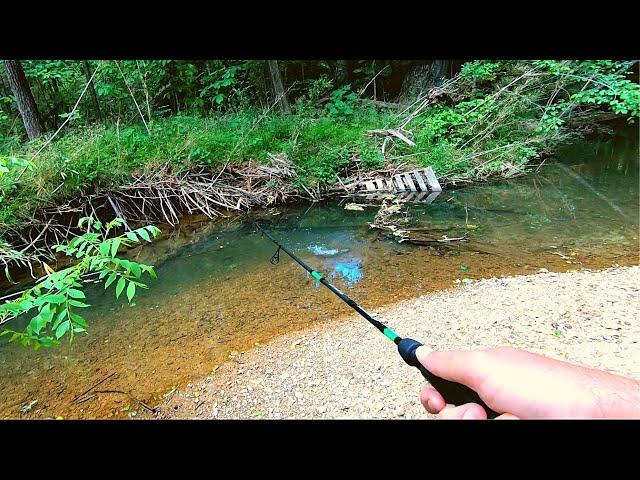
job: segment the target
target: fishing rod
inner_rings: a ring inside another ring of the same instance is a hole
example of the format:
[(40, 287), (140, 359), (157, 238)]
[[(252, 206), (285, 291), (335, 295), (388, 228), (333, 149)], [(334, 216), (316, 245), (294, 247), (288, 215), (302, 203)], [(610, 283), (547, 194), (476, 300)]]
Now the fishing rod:
[(415, 350), (423, 344), (413, 339), (401, 337), (394, 331), (383, 323), (375, 319), (365, 310), (352, 299), (329, 282), (317, 271), (313, 269), (279, 242), (259, 225), (254, 224), (263, 236), (267, 236), (278, 248), (269, 262), (274, 265), (279, 264), (279, 252), (283, 251), (303, 268), (315, 279), (321, 283), (357, 312), (389, 339), (397, 345), (398, 351), (403, 360), (409, 365), (417, 368), (428, 382), (440, 393), (448, 404), (459, 405), (470, 403), (476, 403), (480, 405), (486, 410), (488, 417), (492, 419), (498, 416), (498, 413), (489, 408), (474, 390), (462, 384), (444, 379), (433, 374), (422, 365), (417, 358)]

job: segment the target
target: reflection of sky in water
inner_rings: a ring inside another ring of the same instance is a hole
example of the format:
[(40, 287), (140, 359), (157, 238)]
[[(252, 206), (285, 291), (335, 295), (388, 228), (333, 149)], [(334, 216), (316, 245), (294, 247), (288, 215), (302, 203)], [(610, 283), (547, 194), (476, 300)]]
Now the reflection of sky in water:
[(330, 276), (331, 278), (335, 278), (337, 276), (342, 276), (350, 287), (362, 279), (361, 262), (359, 258), (355, 258), (347, 260), (339, 261), (334, 264), (333, 270)]

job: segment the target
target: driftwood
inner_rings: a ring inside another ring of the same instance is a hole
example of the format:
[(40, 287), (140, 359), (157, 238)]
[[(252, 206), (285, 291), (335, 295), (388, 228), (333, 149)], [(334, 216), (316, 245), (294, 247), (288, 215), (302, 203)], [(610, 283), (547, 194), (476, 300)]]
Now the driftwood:
[(295, 167), (284, 158), (272, 156), (269, 165), (251, 162), (235, 165), (226, 164), (217, 174), (204, 168), (178, 176), (165, 166), (157, 171), (137, 176), (134, 181), (109, 193), (113, 208), (128, 219), (143, 221), (163, 221), (171, 225), (176, 225), (183, 214), (203, 214), (210, 218), (223, 215), (224, 210), (248, 210), (255, 206), (266, 206), (276, 203), (281, 203), (292, 197), (299, 196), (297, 191), (286, 181), (295, 175)]
[(468, 239), (466, 234), (450, 237), (443, 235), (438, 236), (426, 228), (402, 228), (392, 224), (378, 224), (374, 223), (369, 226), (380, 231), (389, 233), (400, 243), (409, 243), (421, 245), (448, 244), (454, 242), (466, 242)]

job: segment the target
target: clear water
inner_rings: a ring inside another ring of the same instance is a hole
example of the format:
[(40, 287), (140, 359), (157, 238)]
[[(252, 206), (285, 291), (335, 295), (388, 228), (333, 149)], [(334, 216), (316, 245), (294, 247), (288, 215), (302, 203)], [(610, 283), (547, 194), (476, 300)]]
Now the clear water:
[[(152, 404), (171, 389), (208, 374), (234, 350), (243, 351), (287, 331), (350, 313), (349, 309), (283, 253), (277, 266), (268, 263), (276, 248), (253, 230), (250, 222), (232, 219), (216, 223), (187, 222), (161, 242), (129, 252), (141, 261), (157, 265), (159, 280), (151, 282), (151, 290), (141, 292), (135, 306), (124, 305), (99, 286), (88, 288), (90, 333), (68, 344), (38, 353), (14, 344), (0, 345), (0, 413), (2, 417), (110, 418), (126, 416), (128, 409), (139, 409), (133, 398)], [(453, 237), (467, 233), (470, 242), (440, 249), (398, 243), (368, 227), (378, 209), (369, 206), (363, 211), (344, 210), (345, 200), (258, 211), (251, 216), (269, 226), (273, 234), (368, 309), (453, 286), (462, 279), (532, 273), (543, 267), (555, 271), (638, 264), (639, 175), (637, 138), (622, 138), (613, 141), (584, 143), (563, 148), (556, 157), (563, 163), (543, 165), (537, 173), (506, 181), (475, 185), (443, 192), (431, 205), (414, 204), (410, 208), (411, 224), (427, 228), (435, 235)], [(80, 404), (73, 399), (114, 372), (98, 389), (102, 392)], [(21, 413), (21, 405), (37, 400), (28, 413)]]

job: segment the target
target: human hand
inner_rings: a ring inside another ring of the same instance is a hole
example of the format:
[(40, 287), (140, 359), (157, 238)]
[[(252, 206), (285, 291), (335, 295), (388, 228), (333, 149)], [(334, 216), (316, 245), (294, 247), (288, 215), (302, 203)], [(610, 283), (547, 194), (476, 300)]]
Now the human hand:
[[(506, 347), (469, 351), (429, 351), (423, 345), (416, 350), (417, 359), (432, 373), (445, 379), (461, 383), (475, 390), (487, 405), (501, 414), (498, 419), (600, 418), (640, 418), (640, 382), (631, 379), (549, 358), (522, 350)], [(431, 386), (425, 386), (421, 393), (421, 402), (430, 413), (438, 414), (442, 419), (487, 419), (486, 411), (479, 405), (474, 403), (457, 406), (447, 405), (442, 396)]]

